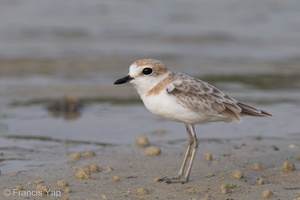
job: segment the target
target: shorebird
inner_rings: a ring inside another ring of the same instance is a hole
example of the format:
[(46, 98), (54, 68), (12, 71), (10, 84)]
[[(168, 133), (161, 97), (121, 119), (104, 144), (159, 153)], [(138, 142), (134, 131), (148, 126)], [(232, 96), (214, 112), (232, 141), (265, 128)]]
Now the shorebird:
[[(238, 123), (242, 122), (241, 116), (270, 117), (274, 117), (272, 114), (257, 108), (238, 101), (206, 82), (179, 72), (175, 72), (169, 71), (165, 65), (161, 61), (153, 59), (144, 59), (133, 62), (129, 69), (129, 74), (122, 78), (115, 81), (114, 84), (123, 84), (128, 82), (132, 83), (140, 96), (146, 108), (153, 114), (172, 121), (184, 123), (188, 137), (188, 146), (184, 158), (177, 177), (164, 177), (158, 180), (168, 183), (184, 183), (188, 182), (193, 163), (199, 144), (194, 127), (195, 124), (207, 122), (215, 122), (220, 121), (229, 122), (233, 120)], [(189, 157), (190, 159), (187, 169), (185, 170)]]

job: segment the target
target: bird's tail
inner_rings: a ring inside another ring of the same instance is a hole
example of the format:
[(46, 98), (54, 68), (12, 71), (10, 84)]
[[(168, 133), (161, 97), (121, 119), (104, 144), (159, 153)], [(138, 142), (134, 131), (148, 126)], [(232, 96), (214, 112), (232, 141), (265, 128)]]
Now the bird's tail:
[(247, 105), (240, 102), (237, 103), (237, 104), (242, 110), (240, 114), (241, 115), (246, 115), (258, 117), (270, 117), (274, 118), (275, 116), (263, 110), (261, 110), (252, 106)]

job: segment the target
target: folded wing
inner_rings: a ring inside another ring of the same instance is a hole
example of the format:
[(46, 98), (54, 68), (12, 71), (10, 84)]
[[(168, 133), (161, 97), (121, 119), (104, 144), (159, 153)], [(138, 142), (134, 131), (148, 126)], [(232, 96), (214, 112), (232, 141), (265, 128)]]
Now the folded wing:
[(242, 122), (241, 116), (246, 115), (260, 117), (274, 117), (265, 111), (259, 109), (252, 106), (247, 105), (236, 100), (228, 96), (213, 86), (205, 82), (178, 72), (173, 72), (174, 79), (167, 88), (168, 93), (175, 96), (178, 102), (183, 106), (198, 113), (209, 115), (222, 115), (227, 117), (237, 122)]

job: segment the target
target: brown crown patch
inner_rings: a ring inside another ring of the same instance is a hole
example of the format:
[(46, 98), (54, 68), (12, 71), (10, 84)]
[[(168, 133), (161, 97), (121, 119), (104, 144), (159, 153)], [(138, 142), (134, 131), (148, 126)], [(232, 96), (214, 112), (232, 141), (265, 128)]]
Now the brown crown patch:
[(141, 60), (135, 61), (135, 63), (138, 67), (149, 66), (153, 68), (154, 72), (153, 76), (159, 76), (164, 74), (168, 72), (168, 69), (166, 67), (161, 61), (153, 59), (143, 59)]

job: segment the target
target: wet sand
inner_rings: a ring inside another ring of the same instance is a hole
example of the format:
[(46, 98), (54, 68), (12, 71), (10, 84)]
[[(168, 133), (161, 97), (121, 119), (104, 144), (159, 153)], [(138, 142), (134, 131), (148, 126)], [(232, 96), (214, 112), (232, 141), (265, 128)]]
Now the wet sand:
[[(51, 193), (43, 194), (43, 197), (47, 196), (53, 199), (142, 199), (250, 199), (262, 199), (262, 195), (265, 190), (270, 190), (274, 195), (274, 199), (296, 199), (300, 197), (300, 189), (299, 185), (300, 179), (300, 156), (299, 152), (300, 146), (296, 145), (292, 139), (263, 138), (241, 138), (228, 140), (201, 140), (198, 154), (196, 158), (189, 182), (185, 184), (168, 184), (154, 181), (154, 179), (166, 176), (175, 176), (180, 166), (186, 146), (185, 142), (181, 141), (173, 144), (159, 143), (151, 144), (161, 148), (162, 152), (159, 156), (144, 156), (144, 148), (136, 146), (133, 141), (131, 145), (120, 145), (102, 148), (97, 150), (91, 150), (96, 154), (91, 156), (84, 156), (84, 152), (78, 152), (82, 157), (78, 159), (70, 158), (72, 145), (64, 146), (58, 146), (46, 154), (53, 161), (45, 165), (34, 167), (29, 170), (0, 175), (2, 191), (6, 189), (13, 191), (17, 184), (23, 186), (23, 191), (35, 191), (38, 184), (46, 186)], [(90, 172), (91, 179), (79, 179), (75, 177), (77, 171), (73, 170), (77, 167), (91, 165), (95, 164), (100, 167), (98, 172)], [(1, 192), (0, 197), (4, 199), (33, 199), (32, 196), (21, 196), (16, 191), (7, 197)], [(284, 160), (295, 163), (296, 170), (287, 172), (282, 169)], [(241, 170), (244, 174), (241, 179), (232, 178), (232, 171)], [(212, 160), (205, 160), (204, 152), (212, 153)], [(226, 193), (222, 194), (220, 188), (224, 183), (228, 187)], [(57, 182), (61, 180), (67, 181), (67, 186), (57, 186)], [(138, 194), (139, 188), (145, 188), (149, 193)], [(259, 163), (261, 167), (255, 168), (251, 165)], [(257, 180), (263, 179), (264, 184), (260, 185)], [(66, 188), (70, 188), (71, 192), (65, 192)], [(107, 167), (113, 168), (108, 172)], [(37, 195), (34, 199), (40, 199)]]
[[(177, 175), (186, 147), (186, 137), (178, 132), (176, 127), (171, 129), (174, 124), (154, 118), (139, 104), (131, 103), (139, 99), (131, 86), (114, 87), (105, 80), (114, 80), (114, 76), (120, 75), (120, 71), (128, 71), (119, 68), (124, 61), (105, 61), (110, 67), (98, 61), (68, 61), (56, 60), (2, 61), (2, 65), (5, 61), (9, 67), (2, 67), (3, 86), (0, 92), (8, 104), (2, 101), (1, 133), (2, 141), (6, 146), (2, 148), (2, 173), (0, 177), (1, 192), (0, 197), (4, 199), (40, 199), (39, 193), (29, 193), (43, 186), (47, 186), (48, 195), (44, 193), (42, 197), (58, 199), (183, 199), (261, 199), (264, 191), (269, 190), (274, 199), (299, 199), (300, 165), (300, 153), (299, 134), (296, 123), (291, 119), (289, 124), (283, 120), (286, 115), (285, 111), (297, 106), (297, 90), (288, 91), (290, 98), (284, 97), (290, 105), (277, 104), (283, 97), (275, 89), (267, 88), (268, 93), (261, 92), (261, 85), (246, 83), (247, 79), (237, 80), (241, 85), (249, 84), (255, 87), (252, 94), (255, 100), (268, 102), (258, 107), (265, 107), (279, 115), (278, 119), (258, 119), (251, 122), (252, 118), (246, 118), (244, 124), (231, 126), (222, 123), (213, 125), (204, 125), (199, 129), (209, 133), (204, 135), (199, 133), (200, 144), (189, 182), (185, 184), (169, 184), (153, 181), (157, 178)], [(51, 98), (61, 97), (65, 94), (75, 94), (83, 100), (90, 101), (103, 106), (99, 108), (88, 104), (83, 112), (81, 124), (86, 125), (85, 129), (77, 129), (78, 134), (73, 133), (75, 129), (62, 129), (56, 133), (54, 127), (60, 128), (58, 121), (50, 120), (51, 116), (41, 108), (51, 102)], [(135, 146), (135, 138), (160, 127), (169, 128), (149, 138), (150, 144), (161, 148), (161, 154), (154, 156), (144, 156), (145, 148)], [(76, 178), (76, 167), (88, 166), (96, 163), (100, 168), (99, 172), (88, 172), (85, 179)], [(149, 121), (158, 125), (151, 128), (143, 126), (135, 128), (126, 124), (138, 119), (144, 124)], [(285, 160), (294, 163), (296, 170), (285, 172), (282, 167)], [(112, 126), (112, 122), (105, 121), (102, 112), (112, 118), (120, 121), (119, 127)], [(242, 179), (234, 179), (232, 173), (239, 169), (243, 174)], [(231, 79), (228, 86), (221, 84), (237, 95), (244, 94), (238, 89), (230, 89)], [(77, 151), (81, 156), (80, 160), (68, 157)], [(66, 180), (69, 186), (56, 186), (59, 180)], [(89, 150), (95, 152), (95, 156), (87, 157), (83, 153)], [(211, 137), (214, 131), (220, 133), (224, 130), (225, 135)], [(117, 105), (104, 105), (117, 99), (121, 100)], [(212, 160), (206, 159), (203, 153), (211, 153)], [(226, 83), (228, 77), (224, 76), (216, 77)], [(64, 69), (66, 73), (59, 76), (54, 75)], [(138, 111), (132, 113), (128, 119), (128, 109)], [(21, 69), (28, 72), (28, 76), (22, 76)], [(270, 65), (272, 70), (276, 76), (275, 65)], [(95, 64), (101, 64), (107, 67), (97, 68)], [(242, 131), (254, 131), (245, 136)], [(298, 81), (293, 81), (294, 85), (287, 83), (296, 88)], [(298, 116), (296, 109), (290, 116)], [(283, 84), (281, 90), (284, 94), (286, 88)], [(100, 121), (90, 125), (91, 120)], [(94, 82), (99, 77), (103, 77), (99, 82)], [(259, 179), (263, 180), (264, 184), (258, 184)], [(111, 167), (114, 171), (107, 171), (107, 167)], [(9, 131), (4, 130), (7, 123)], [(16, 187), (24, 190), (15, 191)], [(44, 77), (37, 80), (33, 77)], [(101, 114), (93, 116), (97, 111)], [(224, 184), (228, 187), (220, 189)], [(244, 97), (249, 101), (249, 95)], [(273, 81), (279, 80), (275, 76)], [(128, 100), (124, 102), (124, 95)], [(104, 142), (108, 140), (116, 143)], [(44, 64), (44, 68), (38, 67)], [(126, 103), (131, 102), (129, 107)], [(256, 169), (252, 168), (255, 163)]]

